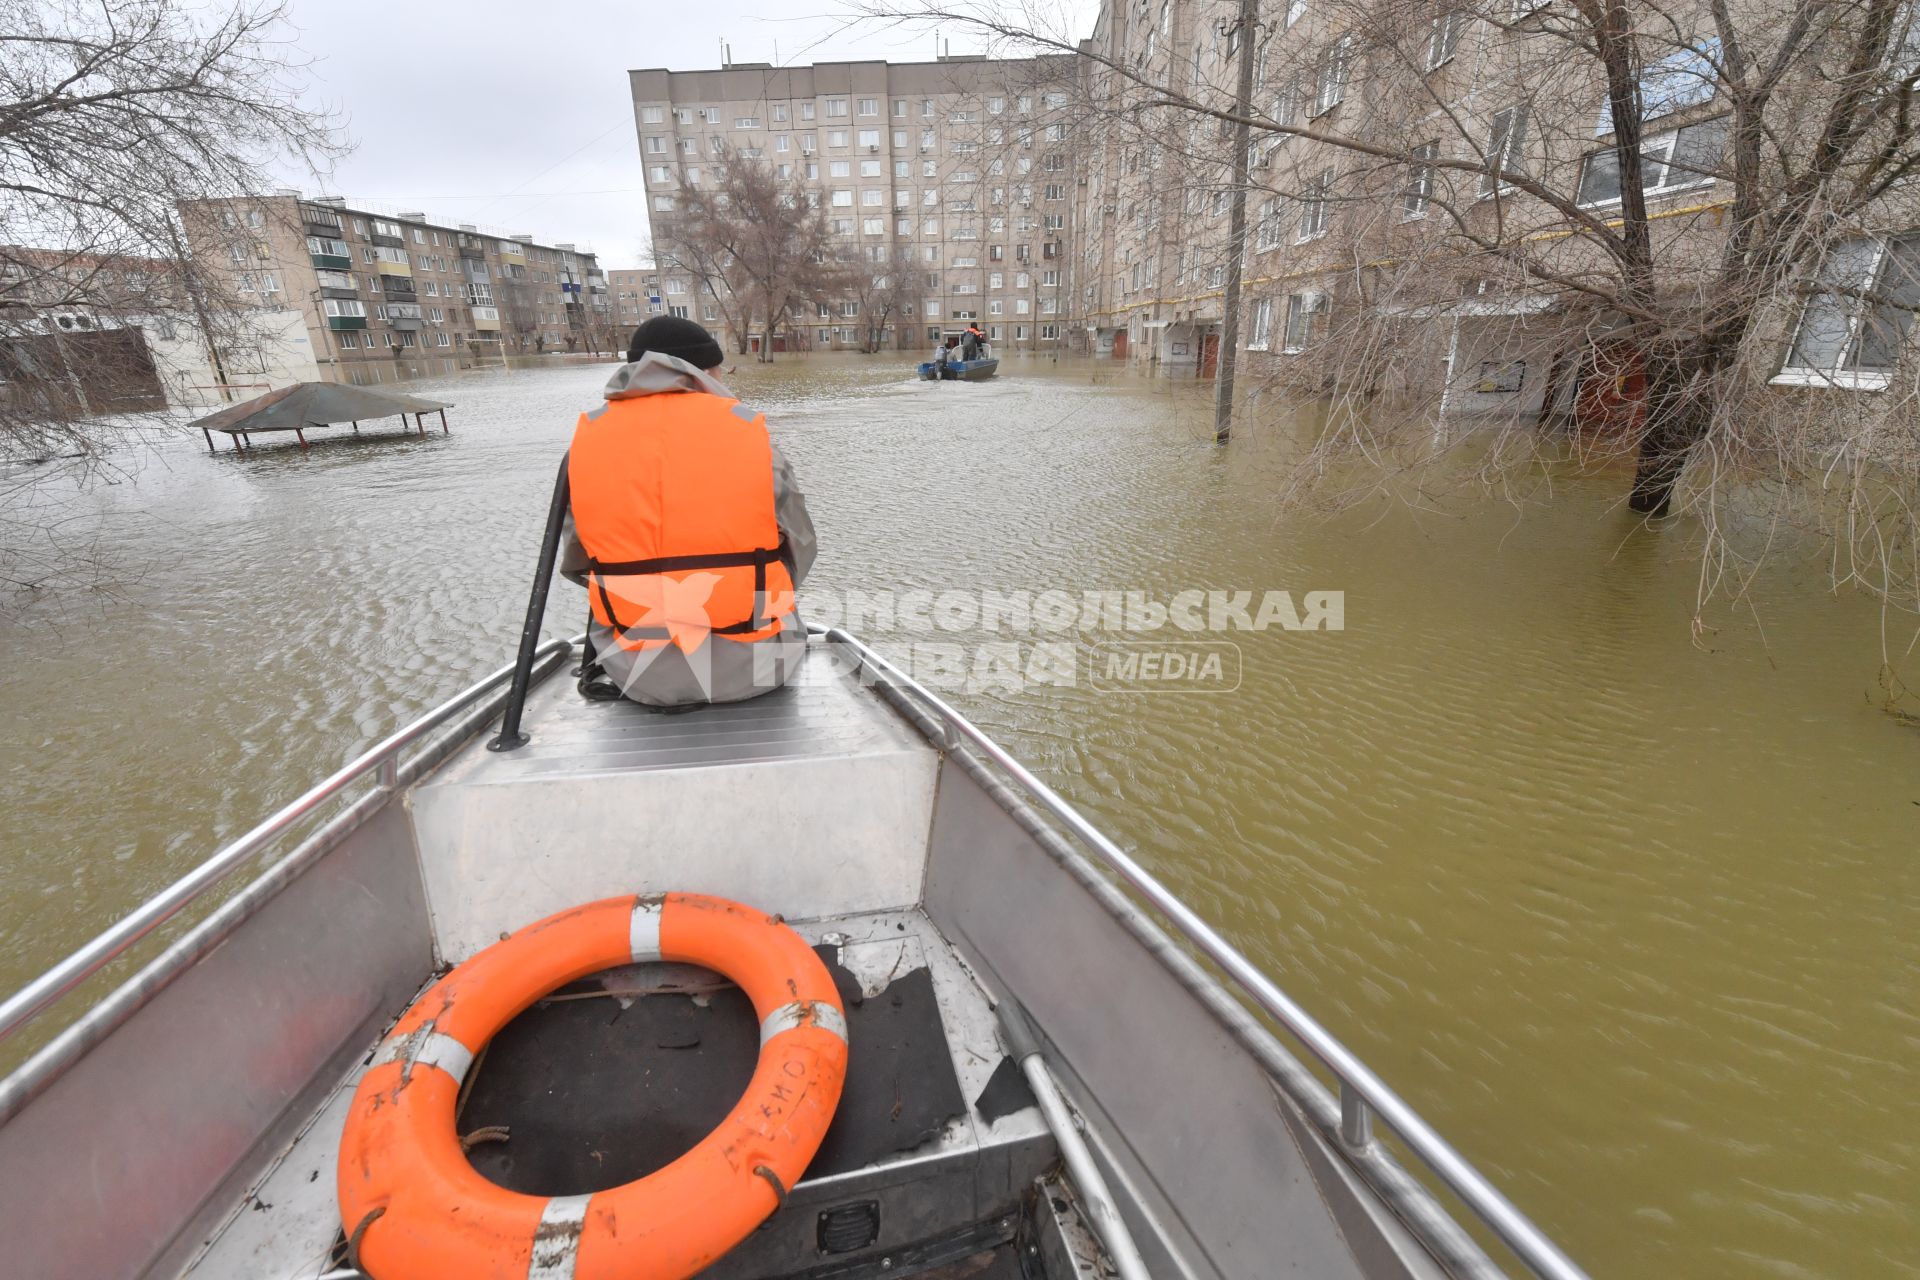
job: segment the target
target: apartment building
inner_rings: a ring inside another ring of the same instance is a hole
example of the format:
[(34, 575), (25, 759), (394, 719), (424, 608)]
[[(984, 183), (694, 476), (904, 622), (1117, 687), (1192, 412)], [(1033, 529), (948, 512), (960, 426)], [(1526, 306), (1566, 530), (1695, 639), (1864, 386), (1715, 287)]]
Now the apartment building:
[[(1208, 373), (1219, 346), (1227, 280), (1242, 279), (1241, 364), (1255, 379), (1311, 393), (1362, 382), (1368, 395), (1437, 395), (1439, 413), (1643, 412), (1640, 340), (1608, 336), (1627, 321), (1618, 249), (1605, 238), (1627, 215), (1605, 68), (1575, 39), (1556, 0), (1457, 8), (1383, 0), (1261, 0), (1254, 32), (1252, 118), (1285, 128), (1253, 131), (1243, 243), (1227, 234), (1234, 187), (1232, 124), (1191, 111), (1145, 104), (1174, 97), (1227, 112), (1237, 105), (1240, 39), (1232, 0), (1105, 0), (1091, 37), (1076, 243), (1076, 320), (1091, 350), (1167, 370)], [(1745, 374), (1784, 392), (1823, 395), (1892, 387), (1920, 283), (1920, 200), (1905, 182), (1849, 205), (1853, 189), (1873, 190), (1876, 156), (1912, 147), (1904, 108), (1877, 114), (1794, 244), (1794, 272), (1761, 301), (1733, 296), (1719, 267), (1733, 222), (1732, 113), (1723, 31), (1765, 43), (1776, 20), (1758, 5), (1734, 3), (1725, 14), (1678, 1), (1660, 6), (1639, 37), (1634, 98), (1640, 109), (1641, 194), (1659, 314), (1679, 319), (1754, 304), (1762, 314), (1741, 352)], [(1874, 66), (1889, 103), (1920, 74), (1920, 20), (1904, 5), (1892, 31), (1875, 36), (1856, 14), (1811, 41), (1770, 98), (1754, 198), (1766, 206), (1773, 183), (1827, 163), (1817, 133), (1839, 96), (1835, 65)]]
[[(646, 70), (629, 72), (663, 307), (734, 336), (711, 286), (672, 258), (670, 221), (682, 192), (714, 183), (717, 166), (735, 158), (769, 164), (780, 178), (798, 178), (828, 211), (843, 257), (870, 265), (876, 274), (910, 270), (916, 309), (913, 320), (885, 322), (885, 345), (916, 350), (941, 334), (977, 320), (1002, 349), (1044, 351), (1065, 346), (1077, 201), (1076, 58), (994, 60), (948, 56), (928, 63), (842, 62), (787, 68), (748, 63), (697, 71)], [(787, 334), (813, 350), (859, 346), (869, 320), (856, 299), (819, 298), (809, 316), (792, 318)]]
[[(607, 274), (610, 282), (611, 314), (617, 342), (623, 343), (630, 339), (633, 330), (652, 316), (666, 313), (660, 273), (652, 263), (635, 267), (610, 269)], [(676, 314), (686, 315), (685, 304), (681, 304), (682, 310)]]
[(312, 197), (286, 192), (268, 197), (183, 204), (182, 214), (195, 255), (217, 255), (229, 264), (236, 297), (302, 313), (318, 363), (350, 365), (373, 361), (478, 353), (608, 350), (614, 321), (606, 278), (594, 255), (567, 243), (541, 244), (528, 234), (504, 236), (482, 232), (471, 224), (438, 224), (419, 211), (391, 213), (353, 206), (343, 197)]

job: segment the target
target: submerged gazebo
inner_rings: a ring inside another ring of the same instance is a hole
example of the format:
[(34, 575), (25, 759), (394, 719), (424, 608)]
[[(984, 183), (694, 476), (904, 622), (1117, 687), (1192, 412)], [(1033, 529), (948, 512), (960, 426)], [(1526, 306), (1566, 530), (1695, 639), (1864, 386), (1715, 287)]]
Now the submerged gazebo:
[(304, 450), (307, 446), (305, 428), (350, 422), (358, 435), (360, 422), (398, 415), (404, 424), (410, 413), (420, 434), (425, 436), (424, 415), (437, 412), (444, 432), (449, 434), (445, 411), (450, 404), (420, 397), (323, 382), (305, 382), (278, 389), (196, 420), (190, 425), (200, 428), (213, 452), (212, 431), (219, 430), (233, 437), (236, 452), (251, 447), (251, 434), (292, 430)]

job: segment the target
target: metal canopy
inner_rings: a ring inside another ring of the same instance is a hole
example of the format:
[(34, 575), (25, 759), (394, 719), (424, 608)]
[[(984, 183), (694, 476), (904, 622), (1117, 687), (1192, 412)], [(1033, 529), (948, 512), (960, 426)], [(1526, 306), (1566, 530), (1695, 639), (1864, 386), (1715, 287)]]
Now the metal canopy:
[(450, 404), (420, 397), (323, 382), (305, 382), (278, 389), (196, 420), (189, 426), (235, 434), (298, 429), (308, 425), (322, 425), (444, 410)]

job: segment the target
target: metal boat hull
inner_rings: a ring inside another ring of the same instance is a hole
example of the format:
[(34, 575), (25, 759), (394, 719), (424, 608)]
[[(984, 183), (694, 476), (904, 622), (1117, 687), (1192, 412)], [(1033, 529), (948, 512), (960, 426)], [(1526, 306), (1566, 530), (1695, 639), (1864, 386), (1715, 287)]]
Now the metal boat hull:
[(942, 365), (937, 365), (933, 362), (923, 362), (919, 367), (919, 377), (923, 380), (954, 380), (977, 381), (991, 378), (996, 374), (999, 361), (996, 357), (972, 361), (949, 361)]
[[(1023, 1248), (1051, 1280), (1090, 1277), (1095, 1255), (1074, 1179), (1038, 1180), (1057, 1160), (1051, 1131), (1030, 1104), (993, 1116), (981, 1101), (1007, 1056), (991, 1005), (1011, 1001), (1027, 1010), (1126, 1228), (1152, 1276), (1414, 1278), (1501, 1273), (1376, 1140), (1341, 1141), (1342, 1108), (1261, 1023), (1082, 850), (1059, 802), (926, 691), (899, 684), (879, 657), (847, 640), (815, 643), (796, 685), (751, 701), (674, 717), (579, 699), (565, 679), (566, 645), (542, 648), (521, 751), (489, 753), (482, 730), (503, 699), (483, 685), (336, 776), (373, 781), (313, 831), (107, 995), (0, 1086), (0, 1220), (13, 1270), (40, 1278), (319, 1276), (340, 1237), (331, 1176), (345, 1100), (380, 1034), (438, 970), (552, 910), (614, 894), (679, 890), (720, 894), (776, 911), (878, 986), (925, 968), (938, 995), (941, 1034), (966, 1108), (920, 1146), (796, 1185), (789, 1206), (708, 1273), (720, 1277), (918, 1274), (959, 1248), (999, 1255)], [(875, 1234), (841, 1253), (823, 1254), (823, 1214), (872, 1204)]]

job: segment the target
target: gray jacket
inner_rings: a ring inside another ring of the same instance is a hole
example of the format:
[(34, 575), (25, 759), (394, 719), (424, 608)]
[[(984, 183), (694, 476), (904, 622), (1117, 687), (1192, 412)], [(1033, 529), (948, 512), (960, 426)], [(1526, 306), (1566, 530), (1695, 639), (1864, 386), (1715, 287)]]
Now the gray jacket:
[[(782, 686), (798, 667), (806, 646), (805, 627), (796, 608), (777, 635), (751, 642), (709, 637), (688, 653), (672, 643), (643, 651), (624, 650), (615, 642), (611, 630), (589, 617), (588, 635), (602, 669), (627, 698), (647, 705), (668, 706), (744, 700)], [(733, 393), (709, 373), (675, 357), (649, 351), (640, 360), (617, 369), (603, 391), (608, 401), (698, 390), (737, 401)], [(817, 540), (803, 495), (780, 448), (772, 446), (772, 477), (777, 525), (788, 549), (790, 575), (797, 590), (817, 555)], [(559, 572), (573, 583), (586, 586), (587, 555), (568, 513)]]

